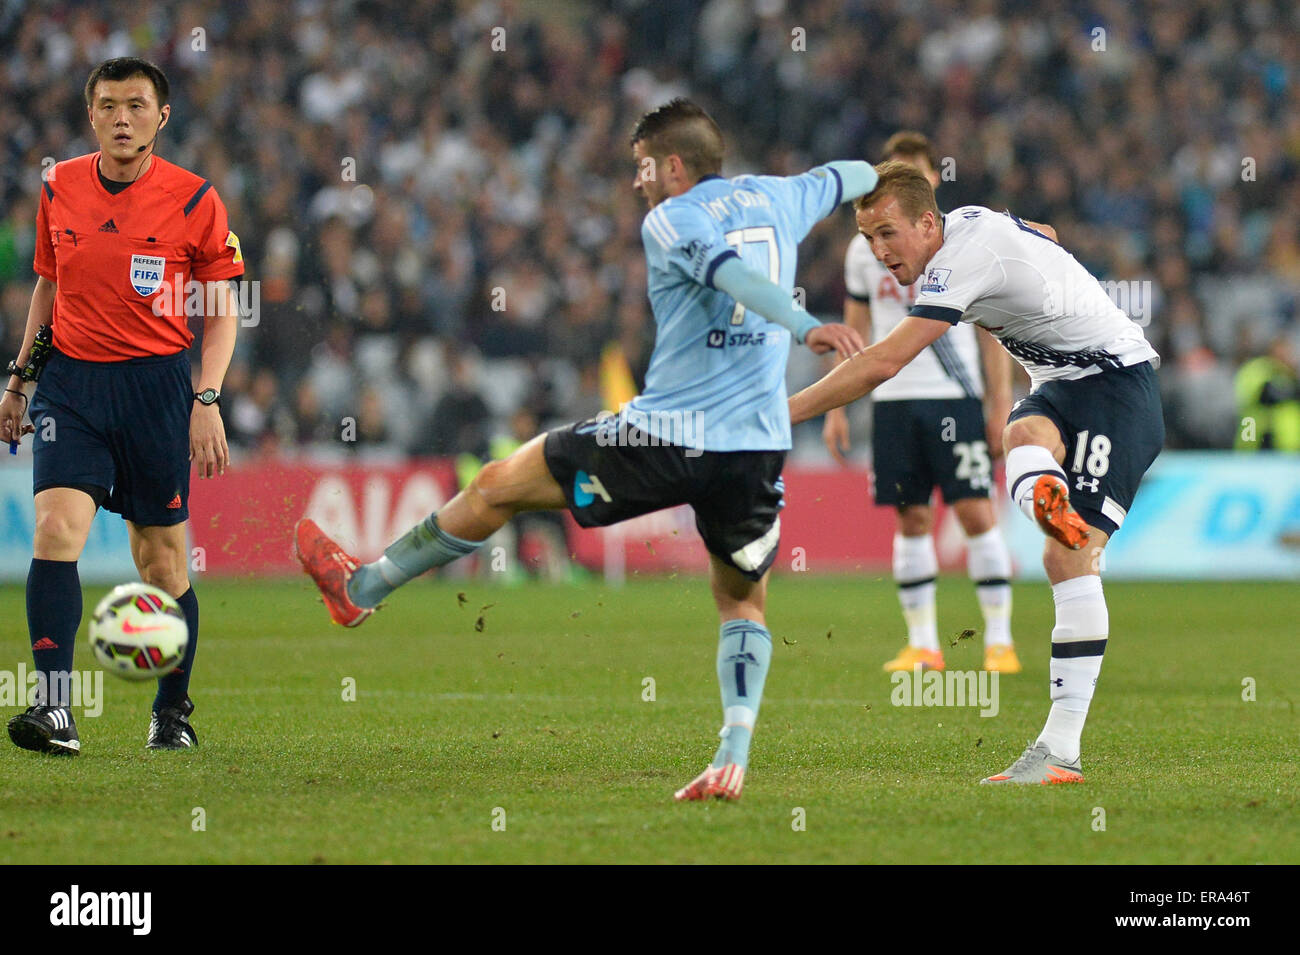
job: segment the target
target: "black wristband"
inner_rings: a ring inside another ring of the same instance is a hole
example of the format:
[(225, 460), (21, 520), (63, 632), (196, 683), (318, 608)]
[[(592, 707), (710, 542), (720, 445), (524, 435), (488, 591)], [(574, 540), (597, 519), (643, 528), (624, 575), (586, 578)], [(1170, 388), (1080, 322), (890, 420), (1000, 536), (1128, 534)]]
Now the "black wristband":
[(25, 403), (25, 409), (29, 403), (29, 400), (27, 396), (24, 392), (17, 390), (5, 388), (5, 393), (15, 394), (23, 398)]

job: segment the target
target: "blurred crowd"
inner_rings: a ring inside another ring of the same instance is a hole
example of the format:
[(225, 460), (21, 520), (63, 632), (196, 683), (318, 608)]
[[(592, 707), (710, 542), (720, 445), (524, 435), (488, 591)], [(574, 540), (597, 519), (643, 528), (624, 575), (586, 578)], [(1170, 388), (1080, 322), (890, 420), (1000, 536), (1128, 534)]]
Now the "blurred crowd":
[[(653, 340), (628, 135), (638, 115), (675, 95), (691, 95), (714, 113), (729, 140), (728, 172), (794, 173), (831, 158), (876, 158), (885, 139), (900, 127), (926, 131), (944, 159), (941, 207), (980, 203), (1054, 225), (1063, 242), (1095, 275), (1139, 289), (1128, 304), (1161, 354), (1170, 447), (1231, 447), (1237, 435), (1236, 368), (1282, 341), (1300, 342), (1296, 308), (1300, 279), (1300, 9), (1288, 0), (1050, 3), (949, 0), (547, 0), (291, 0), (0, 3), (0, 97), (10, 104), (0, 168), (0, 300), (6, 356), (16, 353), (30, 295), (35, 204), (43, 163), (94, 151), (81, 88), (92, 66), (111, 55), (144, 55), (161, 65), (172, 83), (172, 115), (157, 152), (211, 180), (225, 202), (259, 292), (256, 327), (243, 328), (223, 404), (232, 443), (250, 453), (296, 450), (384, 455), (483, 453), (521, 410), (544, 426), (593, 414), (608, 402), (612, 380), (643, 375)], [(814, 314), (837, 316), (843, 301), (843, 252), (854, 226), (847, 210), (818, 227), (801, 248), (799, 283)], [(796, 448), (816, 455), (821, 443), (810, 428)]]

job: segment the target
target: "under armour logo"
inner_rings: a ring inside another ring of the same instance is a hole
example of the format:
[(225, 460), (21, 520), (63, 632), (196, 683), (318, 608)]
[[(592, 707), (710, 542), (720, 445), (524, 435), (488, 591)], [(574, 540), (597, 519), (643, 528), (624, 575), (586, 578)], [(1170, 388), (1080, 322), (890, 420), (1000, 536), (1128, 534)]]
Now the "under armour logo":
[(1086, 479), (1081, 475), (1076, 478), (1076, 491), (1082, 491), (1086, 488), (1091, 493), (1097, 493), (1099, 485), (1099, 478)]
[(1050, 679), (1049, 683), (1054, 686), (1059, 687), (1063, 687), (1063, 678), (1056, 678), (1054, 679)]

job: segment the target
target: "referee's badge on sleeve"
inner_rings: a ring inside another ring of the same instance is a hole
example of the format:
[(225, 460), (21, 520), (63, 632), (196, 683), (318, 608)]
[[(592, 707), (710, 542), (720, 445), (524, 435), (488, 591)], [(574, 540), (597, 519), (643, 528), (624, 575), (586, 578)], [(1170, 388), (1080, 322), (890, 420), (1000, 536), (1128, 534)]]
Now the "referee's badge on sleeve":
[(162, 285), (165, 268), (165, 257), (133, 254), (130, 266), (130, 277), (132, 286), (136, 292), (142, 296), (148, 296), (157, 292)]
[(234, 248), (234, 253), (232, 263), (243, 263), (242, 251), (239, 238), (233, 231), (229, 231), (225, 241), (225, 246)]

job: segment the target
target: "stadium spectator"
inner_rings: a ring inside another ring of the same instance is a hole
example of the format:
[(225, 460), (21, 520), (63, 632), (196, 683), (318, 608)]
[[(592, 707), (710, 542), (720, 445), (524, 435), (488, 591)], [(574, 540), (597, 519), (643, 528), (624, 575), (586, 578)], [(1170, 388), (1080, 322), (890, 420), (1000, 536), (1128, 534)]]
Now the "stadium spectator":
[(1267, 354), (1248, 361), (1238, 371), (1235, 382), (1241, 420), (1236, 443), (1238, 450), (1300, 452), (1300, 378), (1297, 374), (1296, 353), (1289, 339), (1279, 337), (1273, 341)]
[[(1272, 338), (1258, 316), (1293, 313), (1300, 279), (1300, 98), (1300, 26), (1283, 0), (1225, 6), (1216, 2), (1065, 5), (1042, 11), (935, 0), (917, 6), (895, 2), (612, 0), (513, 7), (483, 0), (387, 0), (307, 7), (251, 0), (232, 18), (211, 4), (142, 0), (126, 12), (105, 0), (5, 7), (0, 24), (7, 65), (0, 91), (14, 107), (0, 162), (0, 284), (31, 281), (33, 197), (48, 163), (93, 149), (63, 79), (116, 52), (152, 56), (185, 92), (168, 138), (180, 164), (202, 165), (240, 225), (252, 277), (263, 282), (260, 320), (241, 347), (251, 368), (271, 368), (288, 396), (307, 378), (333, 421), (348, 413), (363, 351), (350, 344), (366, 323), (361, 304), (372, 287), (386, 289), (396, 371), (430, 393), (413, 407), (412, 434), (424, 429), (441, 385), (416, 379), (421, 357), (449, 342), (473, 341), (490, 355), (557, 356), (580, 365), (615, 338), (652, 340), (639, 247), (640, 212), (629, 190), (620, 190), (624, 132), (638, 112), (681, 92), (696, 96), (737, 136), (727, 174), (758, 169), (790, 174), (834, 155), (876, 156), (893, 128), (920, 128), (953, 151), (942, 158), (945, 202), (1001, 204), (1054, 227), (1083, 264), (1102, 280), (1153, 277), (1160, 290), (1145, 331), (1168, 361), (1160, 376), (1166, 394), (1191, 390), (1217, 409), (1234, 403), (1231, 380), (1242, 342)], [(810, 312), (834, 315), (843, 294), (838, 258), (854, 227), (847, 213), (815, 230), (801, 249), (801, 286)], [(1190, 446), (1229, 446), (1233, 437), (1218, 425), (1176, 423), (1171, 400), (1170, 442)], [(810, 427), (795, 433), (796, 454), (821, 444)], [(493, 311), (492, 289), (505, 287), (507, 310)], [(506, 27), (505, 50), (490, 46), (494, 26)], [(7, 340), (23, 317), (5, 309)], [(312, 349), (329, 338), (330, 363)]]

